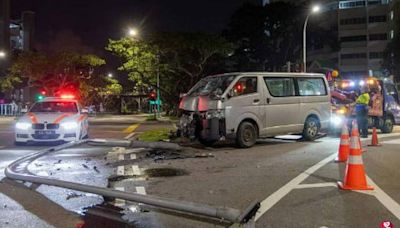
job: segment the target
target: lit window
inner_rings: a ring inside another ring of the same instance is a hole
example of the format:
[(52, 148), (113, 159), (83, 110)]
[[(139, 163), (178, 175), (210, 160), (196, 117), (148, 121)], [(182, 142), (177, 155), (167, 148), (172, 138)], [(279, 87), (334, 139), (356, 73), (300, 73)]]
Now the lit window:
[(390, 39), (393, 39), (394, 37), (394, 30), (391, 30), (390, 33)]
[(390, 13), (390, 19), (393, 20), (394, 18), (394, 13), (393, 9)]

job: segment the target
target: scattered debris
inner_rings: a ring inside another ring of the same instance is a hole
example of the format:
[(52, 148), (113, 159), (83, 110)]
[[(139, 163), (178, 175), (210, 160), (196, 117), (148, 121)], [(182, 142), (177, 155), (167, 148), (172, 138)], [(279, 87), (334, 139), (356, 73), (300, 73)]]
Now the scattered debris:
[(53, 164), (59, 164), (63, 161), (61, 159), (56, 162)]
[(59, 171), (62, 169), (60, 168), (55, 169), (58, 171)]
[(80, 194), (79, 194), (75, 192), (69, 192), (67, 195), (66, 200), (68, 200), (74, 198), (82, 197), (84, 195)]
[(87, 169), (89, 169), (89, 167), (87, 165), (83, 164), (82, 165), (83, 167)]
[(101, 173), (100, 172), (95, 165), (93, 168), (97, 173)]
[(205, 153), (198, 153), (193, 157), (198, 158), (203, 158), (216, 157), (211, 153), (207, 153), (209, 154)]
[(7, 208), (7, 204), (4, 204), (3, 207), (6, 208)]
[(176, 176), (180, 176), (188, 174), (188, 172), (182, 169), (170, 168), (151, 168), (153, 169), (148, 169), (143, 172), (149, 177), (165, 177)]
[(44, 166), (42, 164), (34, 163), (36, 167), (39, 167)]

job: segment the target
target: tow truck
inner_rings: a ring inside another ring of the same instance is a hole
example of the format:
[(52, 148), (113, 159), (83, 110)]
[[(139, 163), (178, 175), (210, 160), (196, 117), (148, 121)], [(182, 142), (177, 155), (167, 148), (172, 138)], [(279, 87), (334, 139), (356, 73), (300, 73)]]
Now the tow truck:
[(370, 77), (359, 80), (343, 80), (336, 82), (336, 86), (332, 88), (331, 96), (332, 107), (331, 128), (335, 133), (339, 132), (343, 124), (351, 125), (351, 121), (355, 118), (355, 112), (354, 105), (357, 97), (362, 86), (368, 86), (370, 90), (370, 101), (368, 115), (368, 124), (369, 128), (375, 127), (381, 130), (382, 133), (392, 133), (394, 125), (400, 125), (400, 97), (395, 85), (392, 81), (386, 78), (384, 79), (379, 79), (374, 77)]
[(24, 145), (30, 142), (47, 142), (64, 141), (66, 142), (79, 140), (88, 137), (88, 112), (86, 109), (82, 109), (79, 103), (73, 95), (63, 95), (59, 97), (47, 97), (35, 103), (30, 110), (18, 119), (15, 125), (15, 145)]

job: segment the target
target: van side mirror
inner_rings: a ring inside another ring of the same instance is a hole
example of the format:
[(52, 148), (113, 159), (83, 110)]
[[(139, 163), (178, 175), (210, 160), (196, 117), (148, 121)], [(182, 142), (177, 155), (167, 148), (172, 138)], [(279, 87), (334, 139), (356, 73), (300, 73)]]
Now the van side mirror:
[(235, 93), (233, 89), (231, 89), (228, 93), (227, 95), (228, 99), (235, 96)]

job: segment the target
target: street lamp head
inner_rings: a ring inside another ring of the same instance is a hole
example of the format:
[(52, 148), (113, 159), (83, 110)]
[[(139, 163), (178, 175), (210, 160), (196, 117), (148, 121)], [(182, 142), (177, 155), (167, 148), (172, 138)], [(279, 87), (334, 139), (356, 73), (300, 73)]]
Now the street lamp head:
[(6, 56), (6, 52), (5, 51), (1, 51), (0, 49), (0, 58), (5, 58)]
[(112, 79), (113, 75), (112, 73), (108, 73), (107, 75), (110, 79), (111, 77)]
[(128, 31), (128, 35), (132, 37), (136, 37), (138, 34), (138, 30), (134, 28), (130, 28)]
[(312, 13), (316, 13), (320, 11), (320, 6), (318, 5), (316, 5), (312, 7)]

